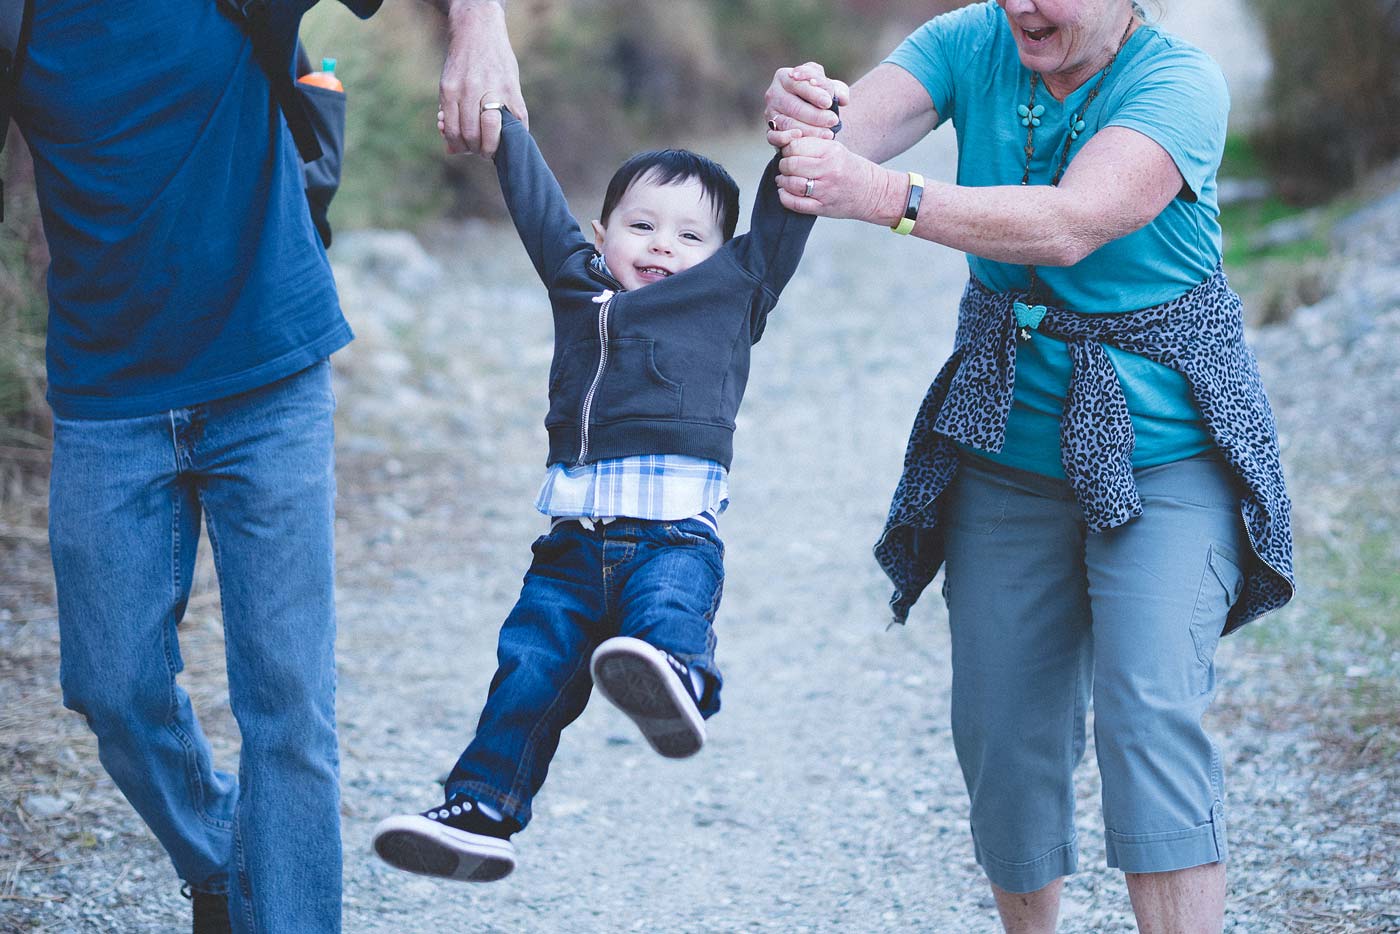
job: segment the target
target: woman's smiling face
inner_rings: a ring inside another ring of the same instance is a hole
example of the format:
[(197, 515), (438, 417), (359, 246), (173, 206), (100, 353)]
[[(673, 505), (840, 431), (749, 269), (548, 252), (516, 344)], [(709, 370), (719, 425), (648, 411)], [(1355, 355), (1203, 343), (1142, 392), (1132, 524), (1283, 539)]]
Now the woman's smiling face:
[(1015, 39), (1022, 64), (1029, 69), (1040, 73), (1057, 93), (1072, 91), (1105, 66), (1117, 48), (1132, 11), (1130, 0), (996, 0), (1005, 14)]

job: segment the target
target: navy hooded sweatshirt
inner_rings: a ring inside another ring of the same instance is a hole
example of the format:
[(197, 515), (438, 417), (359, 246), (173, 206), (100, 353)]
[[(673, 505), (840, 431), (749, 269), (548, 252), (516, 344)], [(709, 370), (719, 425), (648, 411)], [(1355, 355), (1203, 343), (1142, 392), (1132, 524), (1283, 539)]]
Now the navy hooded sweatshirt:
[(761, 338), (767, 317), (798, 264), (815, 218), (783, 209), (773, 179), (777, 173), (777, 156), (769, 163), (758, 191), (748, 233), (731, 239), (705, 261), (640, 290), (626, 291), (607, 273), (593, 244), (583, 235), (556, 180), (524, 125), (503, 109), (503, 131), (495, 162), (507, 206), (523, 243), (551, 299), (556, 339), (549, 378), (548, 463), (580, 464), (643, 454), (684, 454), (730, 465), (736, 416), (748, 378), (751, 346)]

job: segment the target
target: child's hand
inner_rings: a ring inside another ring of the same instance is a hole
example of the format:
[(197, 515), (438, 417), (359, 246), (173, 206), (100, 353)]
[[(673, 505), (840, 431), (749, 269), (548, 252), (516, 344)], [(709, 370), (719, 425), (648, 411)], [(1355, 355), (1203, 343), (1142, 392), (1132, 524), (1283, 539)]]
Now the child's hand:
[(850, 90), (846, 83), (827, 77), (821, 64), (810, 62), (796, 68), (779, 68), (765, 95), (765, 117), (768, 127), (768, 141), (779, 149), (804, 136), (828, 140), (833, 139), (840, 120), (831, 108), (833, 104), (846, 105), (850, 100)]
[(778, 149), (782, 149), (804, 136), (804, 131), (800, 129), (796, 129), (781, 131), (770, 129), (767, 135), (768, 142)]

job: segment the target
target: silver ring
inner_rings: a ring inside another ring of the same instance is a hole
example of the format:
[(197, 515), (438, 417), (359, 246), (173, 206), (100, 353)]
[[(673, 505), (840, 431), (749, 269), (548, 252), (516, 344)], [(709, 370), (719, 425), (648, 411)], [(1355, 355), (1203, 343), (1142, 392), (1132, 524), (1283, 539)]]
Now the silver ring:
[(481, 102), (480, 109), (482, 113), (491, 110), (501, 110), (504, 106), (503, 102), (497, 101)]
[(816, 183), (815, 179), (807, 178), (804, 193), (804, 197), (811, 198), (815, 189)]

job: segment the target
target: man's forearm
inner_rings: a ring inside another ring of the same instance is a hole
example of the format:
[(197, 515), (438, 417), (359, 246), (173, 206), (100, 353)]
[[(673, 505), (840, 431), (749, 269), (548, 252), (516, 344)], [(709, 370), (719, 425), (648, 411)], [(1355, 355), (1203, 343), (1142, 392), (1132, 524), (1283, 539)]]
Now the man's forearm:
[(519, 69), (509, 40), (504, 0), (425, 0), (444, 13), (447, 19), (447, 49), (439, 90), (439, 126), (449, 153), (473, 152), (489, 158), (494, 154), (500, 135), (499, 112), (487, 104), (506, 105), (528, 128), (528, 113), (521, 91)]

